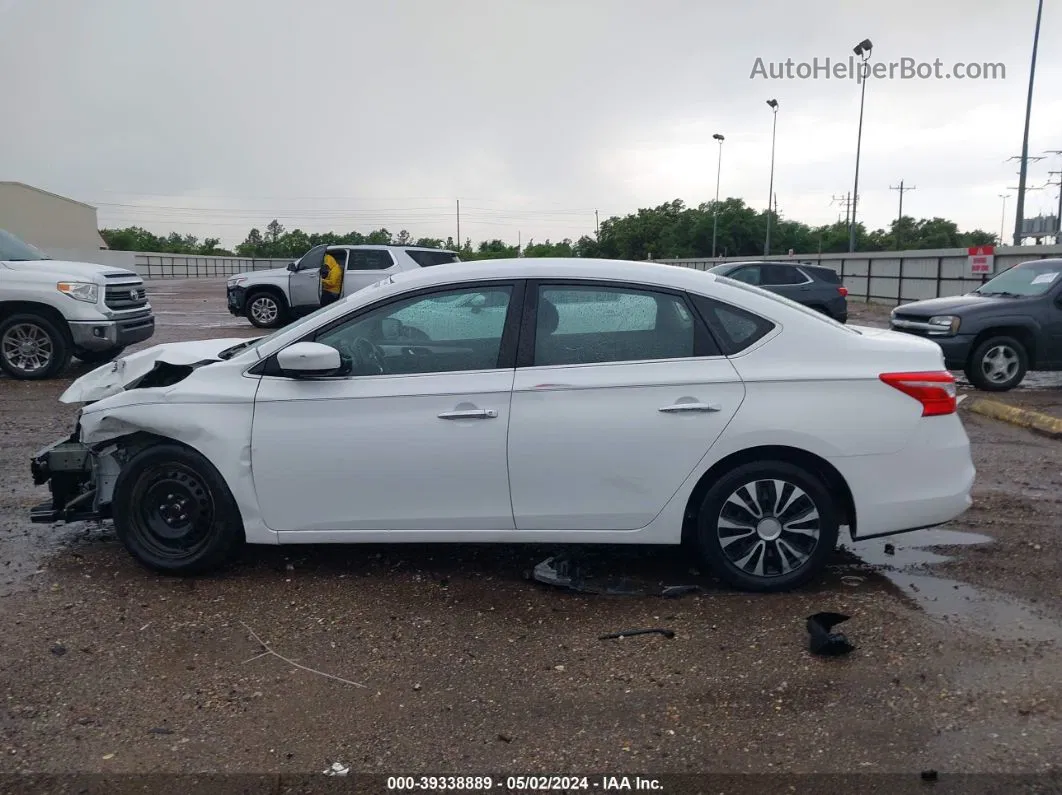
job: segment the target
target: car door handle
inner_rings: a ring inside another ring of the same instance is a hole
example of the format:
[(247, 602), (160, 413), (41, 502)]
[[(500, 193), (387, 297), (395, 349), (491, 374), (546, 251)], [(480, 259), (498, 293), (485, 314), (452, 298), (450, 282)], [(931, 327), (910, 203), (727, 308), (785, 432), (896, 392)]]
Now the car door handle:
[(498, 411), (491, 409), (472, 409), (470, 410), (457, 410), (440, 413), (438, 417), (442, 419), (485, 419), (498, 417)]
[(658, 409), (661, 412), (668, 413), (691, 412), (717, 412), (721, 410), (721, 406), (717, 404), (713, 404), (697, 402), (689, 402), (687, 403), (680, 403), (662, 407)]

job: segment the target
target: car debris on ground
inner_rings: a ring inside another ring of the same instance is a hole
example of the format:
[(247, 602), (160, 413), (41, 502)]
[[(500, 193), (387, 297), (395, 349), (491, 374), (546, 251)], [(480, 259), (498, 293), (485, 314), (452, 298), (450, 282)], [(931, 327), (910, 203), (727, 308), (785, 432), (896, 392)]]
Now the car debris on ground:
[(843, 633), (831, 631), (834, 626), (849, 620), (849, 616), (843, 614), (830, 612), (820, 612), (808, 617), (806, 624), (809, 635), (809, 652), (821, 656), (838, 656), (846, 654), (854, 650), (855, 646), (851, 644)]
[(537, 564), (531, 572), (529, 578), (544, 584), (567, 589), (577, 593), (616, 596), (646, 596), (655, 595), (664, 598), (675, 598), (704, 591), (700, 586), (688, 584), (664, 586), (659, 590), (637, 585), (626, 579), (615, 579), (595, 577), (588, 569), (585, 561), (568, 555), (559, 555), (550, 557)]

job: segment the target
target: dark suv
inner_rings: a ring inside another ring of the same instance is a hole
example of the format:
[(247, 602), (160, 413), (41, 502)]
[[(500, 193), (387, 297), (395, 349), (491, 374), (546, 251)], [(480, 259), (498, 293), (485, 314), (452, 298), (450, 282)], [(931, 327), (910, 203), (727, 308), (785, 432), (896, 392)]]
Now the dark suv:
[(948, 369), (963, 370), (973, 386), (986, 391), (1005, 391), (1018, 386), (1028, 370), (1047, 371), (1062, 370), (1062, 258), (1026, 261), (1010, 268), (966, 295), (925, 300), (902, 305), (893, 310), (890, 323), (891, 329), (932, 339), (942, 347)]
[(825, 314), (842, 323), (847, 321), (847, 291), (836, 271), (826, 267), (802, 263), (785, 263), (765, 261), (748, 261), (721, 264), (711, 268), (708, 272), (740, 281), (763, 288)]

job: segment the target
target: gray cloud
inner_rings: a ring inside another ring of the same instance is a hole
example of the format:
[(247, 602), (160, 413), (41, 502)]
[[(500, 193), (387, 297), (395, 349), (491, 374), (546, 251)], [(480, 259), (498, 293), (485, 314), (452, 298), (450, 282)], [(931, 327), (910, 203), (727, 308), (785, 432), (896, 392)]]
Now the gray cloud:
[[(872, 227), (886, 225), (895, 213), (896, 192), (888, 189), (902, 178), (919, 188), (905, 201), (912, 214), (949, 216), (965, 227), (999, 228), (999, 194), (1018, 179), (1007, 158), (1019, 152), (1035, 8), (976, 0), (932, 4), (902, 0), (876, 8), (821, 2), (728, 5), (669, 0), (621, 3), (604, 0), (398, 0), (374, 2), (254, 0), (146, 2), (139, 0), (0, 0), (0, 72), (7, 77), (4, 122), (0, 127), (0, 174), (101, 205), (101, 222), (218, 235), (230, 243), (274, 216), (303, 229), (404, 228), (421, 235), (454, 234), (454, 197), (463, 199), (462, 235), (510, 239), (574, 236), (592, 231), (594, 208), (605, 217), (681, 196), (693, 205), (715, 195), (716, 131), (724, 132), (723, 192), (766, 207), (771, 120), (766, 98), (780, 99), (775, 188), (783, 214), (814, 223), (836, 219), (829, 197), (851, 189), (859, 92), (854, 80), (750, 80), (755, 60), (847, 59), (852, 44), (869, 35), (876, 60), (1003, 62), (1005, 81), (877, 80), (867, 85), (860, 214)], [(1031, 150), (1062, 149), (1062, 105), (1052, 89), (1062, 80), (1062, 55), (1047, 43), (1060, 40), (1062, 17), (1048, 9), (1042, 32)], [(1057, 161), (1034, 164), (1032, 182), (1041, 185)], [(1054, 204), (1045, 191), (1030, 196), (1031, 209)]]

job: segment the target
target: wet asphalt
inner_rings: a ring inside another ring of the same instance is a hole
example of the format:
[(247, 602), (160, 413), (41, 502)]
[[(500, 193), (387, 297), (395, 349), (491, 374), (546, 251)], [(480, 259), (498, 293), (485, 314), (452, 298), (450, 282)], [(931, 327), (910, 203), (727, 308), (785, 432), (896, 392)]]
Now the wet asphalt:
[[(608, 548), (590, 552), (593, 571), (655, 593), (664, 585), (698, 585), (699, 593), (679, 597), (578, 595), (528, 580), (528, 572), (555, 548), (498, 545), (251, 548), (229, 573), (192, 580), (172, 580), (143, 571), (120, 547), (109, 528), (33, 526), (25, 516), (47, 493), (31, 484), (27, 460), (35, 450), (70, 432), (75, 409), (55, 401), (70, 380), (88, 369), (76, 363), (65, 379), (42, 384), (0, 382), (0, 617), (0, 773), (144, 772), (319, 773), (336, 761), (362, 773), (403, 774), (631, 772), (674, 773), (899, 773), (1046, 773), (1062, 763), (1062, 547), (1059, 537), (1062, 443), (964, 412), (978, 470), (974, 508), (950, 526), (880, 540), (843, 544), (822, 580), (796, 593), (760, 597), (728, 591), (699, 572), (680, 550)], [(151, 343), (260, 334), (246, 322), (227, 315), (222, 280), (150, 282), (160, 327)], [(810, 656), (804, 618), (818, 611), (838, 611), (851, 617), (840, 627), (857, 648), (844, 658)], [(886, 315), (880, 308), (853, 305), (853, 322), (879, 324)], [(638, 628), (665, 628), (674, 632), (600, 641), (600, 635)], [(1031, 393), (1058, 393), (1058, 378), (1042, 377), (1024, 387)]]

